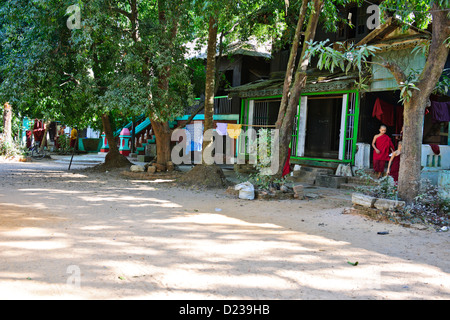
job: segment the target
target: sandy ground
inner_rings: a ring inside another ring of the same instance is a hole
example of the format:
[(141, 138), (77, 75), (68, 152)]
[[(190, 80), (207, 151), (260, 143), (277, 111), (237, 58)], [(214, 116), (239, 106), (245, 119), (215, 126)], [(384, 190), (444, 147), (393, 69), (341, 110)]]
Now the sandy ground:
[[(67, 172), (67, 164), (50, 161), (38, 163), (0, 163), (0, 299), (450, 299), (450, 233), (407, 228), (354, 215), (342, 214), (343, 208), (350, 206), (350, 193), (331, 189), (310, 189), (315, 193), (326, 196), (315, 200), (254, 201), (235, 199), (220, 191), (195, 191), (181, 189), (161, 182), (124, 179), (113, 173), (100, 174), (86, 174), (82, 172)], [(377, 235), (378, 231), (388, 231), (389, 235)], [(355, 267), (347, 262), (358, 263)]]

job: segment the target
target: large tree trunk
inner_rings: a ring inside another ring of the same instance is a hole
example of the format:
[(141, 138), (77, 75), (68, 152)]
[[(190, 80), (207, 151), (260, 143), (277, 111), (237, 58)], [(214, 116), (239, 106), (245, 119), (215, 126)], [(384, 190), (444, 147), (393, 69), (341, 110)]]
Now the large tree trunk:
[(157, 152), (157, 163), (161, 165), (166, 166), (167, 162), (171, 160), (171, 130), (169, 126), (168, 122), (161, 122), (154, 120), (151, 121), (153, 131), (154, 131), (155, 135), (156, 144)]
[(414, 97), (408, 102), (404, 104), (404, 125), (402, 147), (402, 154), (399, 161), (401, 161), (399, 175), (399, 194), (401, 199), (405, 200), (410, 204), (418, 194), (420, 189), (421, 171), (421, 151), (423, 136), (423, 129), (422, 125), (424, 117), (424, 112), (426, 100)]
[(8, 102), (4, 104), (3, 121), (3, 136), (6, 142), (12, 142), (12, 110), (11, 106)]
[[(217, 89), (216, 82), (218, 74), (216, 72), (216, 53), (218, 29), (218, 22), (216, 18), (218, 14), (217, 12), (209, 18), (209, 29), (207, 55), (206, 81), (205, 88), (205, 115), (204, 130), (213, 129), (214, 102), (215, 90)], [(203, 154), (202, 164), (195, 167), (184, 175), (179, 181), (181, 184), (185, 184), (193, 186), (208, 188), (221, 188), (227, 185), (227, 182), (224, 174), (221, 168), (216, 164), (209, 164), (205, 163), (205, 154)], [(204, 152), (209, 144), (213, 142), (212, 137), (211, 140), (204, 140), (202, 148)]]
[[(294, 83), (291, 89), (290, 88), (288, 103), (284, 115), (279, 117), (280, 121), (279, 126), (280, 130), (279, 135), (279, 168), (275, 177), (281, 177), (284, 166), (288, 158), (289, 149), (289, 145), (292, 138), (294, 119), (299, 103), (302, 90), (305, 86), (307, 76), (306, 72), (310, 57), (305, 55), (308, 46), (307, 42), (314, 39), (323, 2), (322, 0), (314, 0), (313, 10), (311, 11), (305, 35), (305, 39), (298, 67), (295, 76)], [(285, 95), (288, 92), (284, 92)]]
[[(44, 133), (39, 149), (41, 153), (42, 153), (44, 149), (47, 145), (47, 137), (48, 129), (52, 121), (48, 120), (44, 122)], [(76, 146), (75, 147), (76, 149)]]
[[(189, 124), (190, 124), (196, 115), (205, 108), (205, 104), (204, 97), (202, 97), (202, 98), (199, 105), (197, 109), (193, 112), (185, 123), (179, 127), (180, 129), (184, 128)], [(217, 58), (215, 62), (215, 65), (219, 66), (222, 60), (223, 52), (224, 49), (223, 40), (225, 33), (226, 32), (222, 32), (220, 37), (219, 44), (219, 53)], [(221, 73), (218, 67), (217, 67), (215, 71), (214, 96), (216, 96), (219, 86)]]
[(109, 115), (106, 113), (101, 116), (101, 118), (105, 135), (107, 139), (109, 147), (109, 150), (105, 158), (105, 162), (103, 165), (108, 168), (118, 168), (131, 165), (131, 163), (124, 155), (120, 154), (114, 135), (110, 122)]
[[(167, 166), (167, 162), (171, 160), (171, 132), (168, 121), (162, 121), (158, 120), (158, 116), (151, 112), (151, 120), (152, 128), (155, 134), (155, 138), (157, 147), (157, 163), (164, 166)], [(161, 36), (160, 43), (163, 47), (165, 52), (171, 52), (174, 46), (174, 41), (178, 32), (178, 21), (171, 21), (172, 25), (168, 25), (166, 13), (169, 8), (170, 3), (164, 0), (158, 0), (158, 19), (161, 30)], [(171, 64), (166, 65), (161, 67), (158, 73), (158, 88), (160, 92), (167, 92), (169, 89), (169, 80), (171, 73)], [(154, 100), (159, 98), (154, 96)]]
[[(440, 77), (449, 53), (449, 49), (445, 43), (446, 39), (450, 36), (450, 20), (447, 16), (447, 12), (441, 11), (437, 4), (432, 5), (432, 17), (433, 21), (432, 34), (432, 38), (426, 63), (416, 86), (421, 90), (413, 90), (413, 94), (409, 101), (404, 104), (404, 127), (402, 149), (402, 154), (400, 162), (399, 181), (399, 197), (409, 203), (413, 202), (420, 190), (421, 170), (421, 155), (423, 135), (423, 121), (426, 104), (427, 99), (433, 91)], [(403, 79), (396, 77), (398, 84)]]
[(303, 0), (301, 8), (300, 7), (299, 17), (292, 45), (287, 67), (286, 72), (284, 83), (281, 103), (276, 124), (276, 128), (279, 130), (283, 121), (289, 100), (290, 96), (290, 92), (297, 54), (301, 35), (303, 26), (305, 20), (307, 7), (309, 0)]
[[(215, 83), (215, 73), (216, 63), (215, 59), (216, 53), (216, 48), (218, 29), (218, 24), (215, 18), (212, 15), (209, 20), (209, 33), (208, 37), (207, 60), (206, 74), (205, 97), (205, 116), (204, 131), (211, 129), (213, 129), (214, 101)], [(205, 150), (206, 146), (210, 144), (213, 141), (207, 141), (203, 140), (203, 150)]]

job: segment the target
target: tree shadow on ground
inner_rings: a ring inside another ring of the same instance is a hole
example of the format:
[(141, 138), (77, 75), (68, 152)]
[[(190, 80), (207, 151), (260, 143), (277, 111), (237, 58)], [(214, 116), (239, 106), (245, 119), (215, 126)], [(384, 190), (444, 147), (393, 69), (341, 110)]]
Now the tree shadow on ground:
[[(342, 221), (328, 228), (326, 218), (334, 218), (339, 214), (332, 204), (322, 208), (318, 202), (286, 201), (264, 202), (263, 210), (260, 201), (251, 202), (226, 197), (215, 192), (185, 190), (156, 183), (121, 179), (115, 176), (99, 180), (98, 176), (76, 174), (55, 170), (46, 173), (47, 184), (38, 184), (42, 176), (33, 171), (25, 171), (12, 186), (0, 188), (0, 218), (15, 222), (5, 223), (0, 229), (0, 284), (1, 292), (13, 292), (38, 297), (126, 298), (215, 299), (399, 299), (441, 297), (449, 297), (448, 286), (448, 261), (431, 263), (423, 257), (391, 252), (385, 246), (396, 246), (387, 237), (382, 248), (367, 242), (352, 239), (352, 232), (364, 232), (368, 230), (352, 230), (348, 224), (361, 217), (343, 217)], [(71, 265), (80, 269), (80, 287), (72, 285), (73, 275), (67, 271)], [(349, 265), (347, 261), (357, 259), (361, 263), (356, 267)], [(324, 221), (325, 226), (319, 226), (317, 221)]]

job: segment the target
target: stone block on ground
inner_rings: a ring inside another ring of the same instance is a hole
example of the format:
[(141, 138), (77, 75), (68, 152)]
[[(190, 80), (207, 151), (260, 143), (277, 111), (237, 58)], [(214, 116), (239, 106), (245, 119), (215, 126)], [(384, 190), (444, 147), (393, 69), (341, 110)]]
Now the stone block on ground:
[(152, 166), (155, 167), (156, 167), (156, 171), (159, 172), (166, 171), (166, 169), (167, 169), (165, 165), (156, 163), (153, 163)]
[(304, 186), (302, 185), (294, 185), (293, 188), (294, 194), (294, 198), (299, 199), (303, 199), (304, 197)]
[(387, 199), (383, 199), (377, 198), (374, 204), (374, 207), (380, 210), (386, 210), (384, 211), (391, 210), (397, 210), (402, 208), (405, 207), (406, 203), (403, 201), (393, 200)]
[(130, 167), (130, 171), (133, 172), (143, 172), (145, 171), (145, 167), (141, 165), (133, 165)]
[(147, 172), (151, 174), (156, 172), (156, 167), (154, 166), (148, 166), (147, 171)]
[(175, 169), (175, 166), (173, 162), (172, 161), (168, 161), (166, 164), (167, 171), (171, 172), (172, 171)]
[(378, 200), (374, 197), (358, 193), (353, 193), (352, 196), (352, 203), (358, 205), (369, 208), (373, 208), (376, 200)]

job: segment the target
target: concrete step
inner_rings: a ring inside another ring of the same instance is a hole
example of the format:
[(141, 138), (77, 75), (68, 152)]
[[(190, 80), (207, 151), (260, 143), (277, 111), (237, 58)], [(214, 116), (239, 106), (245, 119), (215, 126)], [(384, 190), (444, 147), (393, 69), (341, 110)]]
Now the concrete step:
[(361, 185), (360, 184), (348, 183), (343, 183), (340, 185), (340, 189), (349, 190), (354, 190), (359, 187), (361, 187)]
[(334, 174), (334, 170), (327, 168), (319, 168), (307, 167), (303, 166), (300, 170), (294, 171), (293, 170), (293, 175), (295, 176), (314, 175), (324, 174), (327, 175), (332, 175)]
[(377, 181), (367, 179), (363, 179), (359, 177), (348, 177), (348, 183), (356, 184), (361, 185), (371, 185), (373, 186), (378, 184)]
[[(295, 170), (291, 176), (287, 177), (287, 181), (295, 183), (299, 183), (315, 185), (323, 187), (351, 189), (358, 186), (373, 186), (377, 185), (377, 180), (364, 179), (358, 176), (341, 176), (335, 175), (334, 169), (326, 168), (319, 168), (313, 167), (301, 166), (299, 170)], [(371, 175), (371, 171), (366, 174)]]
[(347, 183), (347, 177), (331, 175), (318, 175), (316, 178), (315, 184), (318, 186), (322, 187), (335, 188), (340, 188), (341, 184), (346, 183)]
[(299, 170), (294, 171), (292, 176), (289, 177), (289, 180), (295, 182), (305, 183), (310, 184), (315, 184), (318, 175), (333, 175), (334, 173), (335, 172), (331, 169), (327, 168), (318, 168), (302, 166)]

